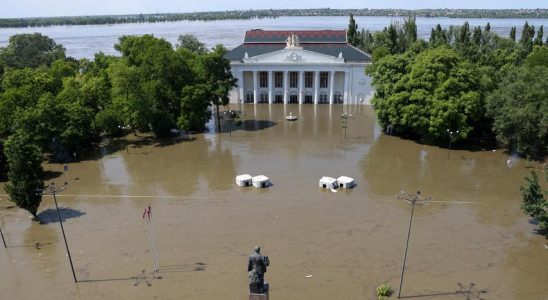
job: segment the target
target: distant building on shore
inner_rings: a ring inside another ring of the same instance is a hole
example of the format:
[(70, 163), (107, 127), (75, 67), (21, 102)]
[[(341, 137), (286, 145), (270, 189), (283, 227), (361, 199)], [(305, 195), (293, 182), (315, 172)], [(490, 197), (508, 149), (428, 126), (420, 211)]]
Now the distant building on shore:
[(238, 79), (237, 86), (230, 93), (230, 103), (287, 103), (310, 104), (336, 104), (340, 103), (351, 104), (369, 104), (374, 91), (371, 85), (371, 78), (364, 73), (365, 67), (372, 62), (371, 56), (347, 43), (347, 30), (268, 31), (258, 29), (245, 32), (244, 43), (226, 54), (226, 58), (230, 59), (233, 76)]

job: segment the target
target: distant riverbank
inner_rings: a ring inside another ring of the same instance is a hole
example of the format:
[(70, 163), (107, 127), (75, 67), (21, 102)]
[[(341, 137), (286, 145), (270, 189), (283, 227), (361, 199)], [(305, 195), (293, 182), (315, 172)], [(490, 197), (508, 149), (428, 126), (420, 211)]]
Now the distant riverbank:
[[(113, 47), (122, 35), (135, 35), (152, 34), (157, 37), (163, 38), (175, 45), (180, 34), (193, 34), (208, 47), (212, 47), (217, 44), (221, 44), (230, 49), (236, 47), (242, 43), (245, 30), (260, 28), (267, 30), (310, 30), (343, 29), (348, 28), (348, 16), (339, 16), (337, 17), (286, 17), (243, 20), (223, 20), (207, 22), (193, 21), (100, 25), (86, 25), (13, 28), (0, 28), (0, 47), (7, 45), (10, 36), (17, 34), (39, 32), (52, 38), (58, 43), (65, 47), (68, 55), (78, 59), (82, 58), (93, 59), (95, 53), (100, 52), (110, 55), (120, 55)], [(508, 36), (512, 27), (517, 27), (517, 39), (521, 37), (522, 28), (526, 20), (537, 29), (542, 25), (548, 26), (548, 18), (541, 19), (537, 18), (526, 19), (520, 18), (493, 18), (489, 19), (481, 18), (433, 18), (417, 17), (417, 31), (419, 38), (428, 40), (432, 30), (438, 23), (443, 28), (462, 25), (466, 20), (471, 27), (484, 26), (489, 22), (491, 27), (491, 31), (501, 36)], [(366, 29), (372, 32), (380, 31), (392, 22), (401, 21), (403, 18), (391, 17), (381, 17), (361, 16), (355, 18), (360, 30)]]
[(173, 13), (114, 15), (86, 16), (71, 16), (24, 18), (6, 18), (0, 19), (0, 28), (12, 28), (69, 25), (92, 25), (138, 23), (174, 22), (179, 21), (206, 21), (229, 20), (245, 20), (269, 18), (304, 16), (348, 16), (352, 13), (356, 16), (399, 17), (413, 15), (419, 17), (436, 18), (440, 17), (457, 18), (548, 18), (548, 9), (541, 8), (535, 9), (421, 9), (415, 10), (393, 9), (338, 9), (322, 8), (320, 9), (292, 9), (258, 10), (213, 11), (209, 12)]

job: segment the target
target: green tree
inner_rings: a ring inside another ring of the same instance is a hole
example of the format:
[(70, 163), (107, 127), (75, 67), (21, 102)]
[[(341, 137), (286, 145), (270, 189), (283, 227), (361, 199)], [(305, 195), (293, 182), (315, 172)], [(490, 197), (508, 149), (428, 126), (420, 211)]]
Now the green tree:
[(524, 155), (536, 158), (540, 158), (544, 156), (547, 150), (548, 140), (548, 96), (548, 68), (540, 66), (532, 67), (508, 68), (500, 81), (498, 89), (489, 94), (486, 101), (487, 115), (493, 119), (493, 129), (496, 134), (497, 141), (511, 151), (516, 151)]
[(515, 26), (511, 28), (510, 35), (509, 34), (510, 39), (514, 42), (516, 41), (516, 28)]
[(530, 67), (541, 66), (548, 67), (548, 47), (544, 46), (545, 47), (538, 47), (529, 55), (525, 61), (525, 66)]
[(65, 49), (60, 45), (56, 44), (54, 40), (39, 33), (34, 33), (32, 34), (18, 34), (10, 37), (8, 45), (4, 48), (0, 48), (0, 66), (4, 66), (4, 68), (16, 68), (20, 69), (28, 67), (31, 68), (35, 68), (43, 65), (50, 66), (56, 59), (65, 59)]
[(355, 21), (353, 14), (350, 14), (348, 27), (347, 36), (348, 43), (354, 46), (358, 46), (359, 41), (358, 36), (358, 26)]
[(220, 117), (219, 110), (219, 106), (227, 105), (229, 101), (228, 95), (230, 91), (236, 84), (236, 80), (230, 71), (230, 61), (224, 58), (224, 55), (229, 51), (221, 45), (217, 45), (211, 53), (204, 54), (199, 59), (199, 68), (198, 73), (200, 77), (200, 82), (206, 85), (209, 90), (207, 94), (211, 96), (211, 102), (216, 108), (216, 113), (218, 129), (219, 133), (221, 130)]
[(543, 44), (543, 25), (541, 25), (538, 31), (534, 41), (534, 45), (538, 46), (542, 46)]
[(208, 50), (204, 43), (200, 42), (194, 35), (188, 34), (184, 34), (186, 35), (179, 35), (178, 40), (177, 48), (183, 48), (195, 53), (199, 54), (203, 54), (207, 52)]
[(377, 92), (372, 102), (378, 116), (380, 124), (384, 127), (390, 125), (396, 128), (401, 133), (414, 135), (432, 141), (445, 141), (447, 137), (447, 129), (459, 130), (456, 140), (467, 138), (474, 128), (476, 122), (480, 122), (483, 116), (483, 99), (481, 82), (478, 70), (470, 63), (462, 59), (455, 50), (444, 48), (428, 49), (414, 57), (407, 53), (400, 56), (389, 56), (382, 59), (378, 63), (373, 74), (373, 81)]
[(202, 131), (206, 123), (211, 117), (211, 111), (207, 109), (210, 105), (212, 96), (208, 93), (209, 89), (207, 85), (203, 84), (198, 84), (194, 86), (187, 86), (183, 88), (183, 96), (181, 104), (181, 116), (178, 118), (177, 123), (179, 127), (184, 130), (197, 131)]
[(548, 235), (548, 200), (545, 199), (544, 196), (545, 191), (543, 192), (540, 185), (538, 181), (538, 177), (535, 171), (531, 170), (531, 175), (523, 177), (526, 181), (525, 186), (520, 186), (520, 192), (521, 192), (523, 201), (521, 207), (522, 211), (532, 217), (537, 219), (539, 222), (539, 228), (545, 231)]
[(42, 175), (43, 171), (41, 164), (42, 160), (42, 155), (38, 146), (34, 145), (30, 139), (25, 134), (18, 132), (9, 137), (5, 142), (4, 147), (4, 152), (6, 156), (9, 169), (8, 174), (9, 181), (4, 188), (9, 195), (11, 200), (19, 207), (29, 211), (36, 219), (38, 208), (40, 204), (42, 196), (38, 194), (36, 190), (43, 187)]

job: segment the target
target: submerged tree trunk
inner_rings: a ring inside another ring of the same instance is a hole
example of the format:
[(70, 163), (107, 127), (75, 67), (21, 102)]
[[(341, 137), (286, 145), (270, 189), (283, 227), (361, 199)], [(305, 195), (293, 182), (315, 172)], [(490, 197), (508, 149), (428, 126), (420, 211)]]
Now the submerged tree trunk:
[(217, 122), (218, 132), (221, 133), (221, 128), (220, 117), (219, 106), (220, 105), (216, 104), (216, 108)]

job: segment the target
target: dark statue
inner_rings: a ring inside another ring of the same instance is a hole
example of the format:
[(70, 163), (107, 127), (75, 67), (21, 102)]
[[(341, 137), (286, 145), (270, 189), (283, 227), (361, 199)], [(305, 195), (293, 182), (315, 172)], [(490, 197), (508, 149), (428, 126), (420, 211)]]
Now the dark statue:
[(264, 294), (268, 292), (268, 285), (264, 285), (264, 273), (266, 273), (268, 267), (270, 262), (268, 256), (263, 256), (260, 252), (261, 250), (259, 246), (255, 246), (254, 251), (249, 257), (248, 265), (249, 285), (250, 289), (250, 293), (255, 294)]

